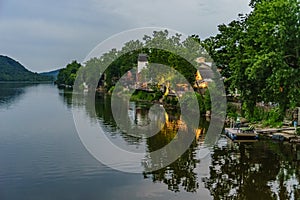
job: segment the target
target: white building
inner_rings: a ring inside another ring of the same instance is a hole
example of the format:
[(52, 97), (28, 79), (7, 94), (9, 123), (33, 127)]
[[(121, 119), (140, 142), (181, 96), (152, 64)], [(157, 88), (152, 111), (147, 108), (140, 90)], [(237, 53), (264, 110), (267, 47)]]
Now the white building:
[(147, 54), (139, 54), (138, 59), (138, 64), (136, 76), (136, 81), (139, 82), (140, 76), (141, 71), (146, 68), (147, 68), (148, 64), (148, 58)]

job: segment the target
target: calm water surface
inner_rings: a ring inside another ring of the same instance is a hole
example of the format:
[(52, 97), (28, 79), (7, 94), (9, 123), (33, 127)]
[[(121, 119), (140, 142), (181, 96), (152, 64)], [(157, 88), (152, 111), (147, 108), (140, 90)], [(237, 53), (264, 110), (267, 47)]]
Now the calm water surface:
[[(143, 199), (159, 199), (163, 200), (180, 199), (300, 199), (300, 146), (269, 141), (261, 141), (250, 144), (234, 144), (225, 138), (221, 137), (209, 156), (202, 160), (198, 159), (199, 146), (203, 141), (209, 122), (202, 120), (195, 132), (195, 140), (187, 151), (174, 163), (167, 167), (152, 173), (130, 174), (116, 171), (105, 166), (92, 157), (81, 143), (76, 131), (72, 115), (72, 109), (82, 110), (90, 120), (101, 125), (106, 130), (111, 141), (125, 148), (140, 151), (152, 151), (160, 148), (169, 142), (176, 134), (181, 116), (177, 113), (168, 113), (166, 126), (159, 134), (147, 139), (132, 137), (121, 132), (115, 124), (110, 108), (110, 97), (99, 95), (96, 99), (96, 117), (92, 114), (93, 106), (83, 103), (72, 104), (72, 96), (70, 92), (59, 90), (52, 84), (15, 84), (1, 83), (0, 88), (0, 200), (64, 199), (77, 200), (86, 199), (95, 200), (128, 199), (132, 200)], [(133, 119), (133, 123), (145, 123), (148, 119), (148, 106), (137, 104), (132, 102), (130, 106)], [(153, 163), (158, 162), (150, 159)]]

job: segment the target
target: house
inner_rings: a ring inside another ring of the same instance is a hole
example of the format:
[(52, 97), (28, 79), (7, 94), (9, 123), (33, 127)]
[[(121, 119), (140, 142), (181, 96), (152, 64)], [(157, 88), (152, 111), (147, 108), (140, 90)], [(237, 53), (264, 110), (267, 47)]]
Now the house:
[(139, 54), (138, 57), (138, 63), (136, 77), (136, 81), (138, 84), (141, 80), (141, 74), (142, 70), (147, 68), (148, 64), (148, 58), (147, 54)]
[(203, 89), (207, 88), (208, 84), (208, 83), (213, 81), (214, 74), (211, 68), (212, 66), (212, 62), (206, 62), (204, 57), (200, 57), (196, 59), (197, 64), (198, 62), (198, 68), (195, 77), (195, 82), (194, 87), (196, 88)]

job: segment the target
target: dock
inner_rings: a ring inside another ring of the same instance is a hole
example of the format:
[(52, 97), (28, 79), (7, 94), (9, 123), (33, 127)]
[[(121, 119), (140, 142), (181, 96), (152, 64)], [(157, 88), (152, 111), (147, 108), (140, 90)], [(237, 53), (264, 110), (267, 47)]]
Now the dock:
[(255, 130), (256, 133), (261, 134), (270, 134), (275, 133), (289, 131), (287, 132), (294, 131), (295, 131), (295, 128), (293, 127), (287, 127), (285, 128), (273, 128), (263, 129), (259, 129)]
[(295, 134), (295, 128), (293, 127), (285, 127), (283, 128), (277, 128), (261, 129), (255, 130), (255, 132), (261, 135), (269, 137), (274, 140), (284, 141), (288, 141), (294, 143), (299, 143), (300, 141), (300, 137)]
[(225, 133), (227, 136), (228, 137), (232, 140), (237, 142), (240, 141), (256, 141), (258, 139), (258, 135), (257, 133), (253, 131), (249, 132), (243, 132), (239, 129), (235, 128), (225, 128)]

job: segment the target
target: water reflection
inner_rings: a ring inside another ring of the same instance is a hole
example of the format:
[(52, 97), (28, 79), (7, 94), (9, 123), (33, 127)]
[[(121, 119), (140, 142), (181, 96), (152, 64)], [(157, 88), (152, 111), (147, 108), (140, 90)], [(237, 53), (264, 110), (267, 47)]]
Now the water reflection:
[[(215, 199), (300, 199), (300, 193), (299, 183), (300, 177), (300, 146), (298, 145), (275, 143), (267, 141), (261, 141), (254, 143), (232, 143), (226, 138), (222, 137), (212, 151), (209, 176), (204, 177), (199, 174), (198, 166), (201, 161), (197, 155), (200, 146), (204, 141), (205, 135), (209, 122), (204, 119), (201, 120), (199, 126), (193, 128), (186, 126), (186, 122), (190, 119), (182, 119), (180, 113), (170, 110), (165, 113), (165, 123), (158, 134), (147, 138), (131, 136), (120, 130), (115, 121), (111, 109), (111, 100), (109, 96), (105, 95), (95, 95), (96, 103), (92, 105), (88, 102), (83, 103), (78, 100), (78, 106), (83, 106), (90, 118), (104, 126), (112, 138), (117, 136), (122, 139), (124, 143), (122, 147), (126, 148), (133, 145), (143, 151), (152, 152), (166, 145), (173, 139), (181, 136), (177, 134), (179, 129), (187, 129), (195, 135), (195, 139), (190, 146), (188, 150), (174, 162), (166, 167), (152, 172), (147, 172), (147, 166), (160, 165), (163, 159), (173, 154), (177, 150), (171, 148), (164, 152), (159, 156), (152, 157), (150, 153), (142, 163), (145, 170), (143, 174), (145, 179), (149, 179), (156, 183), (163, 183), (167, 185), (169, 190), (175, 192), (180, 192), (184, 191), (188, 192), (197, 193), (202, 184), (210, 191), (211, 196)], [(149, 105), (131, 102), (128, 108), (130, 122), (141, 126), (149, 123)], [(71, 98), (68, 94), (63, 98)], [(66, 103), (71, 102), (71, 99), (67, 99)]]
[[(199, 181), (195, 169), (200, 161), (197, 157), (196, 152), (199, 146), (199, 144), (204, 142), (204, 138), (208, 123), (204, 120), (200, 121), (200, 126), (195, 127), (191, 127), (187, 125), (186, 121), (191, 120), (187, 116), (184, 120), (180, 114), (173, 110), (168, 110), (164, 114), (163, 124), (159, 123), (153, 124), (159, 127), (160, 131), (152, 137), (135, 137), (120, 130), (115, 121), (111, 109), (111, 101), (110, 96), (99, 94), (95, 97), (97, 104), (93, 105), (89, 101), (85, 102), (85, 108), (86, 112), (92, 120), (95, 120), (95, 116), (102, 127), (105, 127), (110, 136), (112, 142), (115, 143), (114, 138), (117, 134), (118, 138), (121, 136), (126, 145), (118, 143), (117, 145), (127, 150), (129, 146), (134, 145), (147, 152), (153, 152), (169, 144), (173, 139), (178, 140), (185, 137), (187, 133), (192, 133), (195, 138), (190, 146), (183, 155), (170, 165), (168, 166), (153, 172), (146, 172), (154, 166), (163, 166), (164, 160), (175, 155), (178, 150), (185, 147), (177, 146), (171, 148), (167, 148), (158, 155), (148, 154), (141, 163), (146, 171), (143, 174), (145, 179), (152, 179), (153, 182), (161, 182), (168, 185), (169, 190), (176, 192), (182, 191), (195, 192), (199, 187)], [(150, 104), (130, 102), (127, 108), (129, 121), (134, 126), (141, 126), (141, 127), (149, 125), (150, 121), (159, 118), (158, 116), (151, 116), (155, 114), (151, 111)], [(81, 98), (74, 94), (72, 98), (78, 98), (77, 100), (73, 100), (78, 106)], [(120, 113), (124, 106), (120, 104)], [(179, 130), (183, 130), (182, 134), (177, 133)], [(70, 98), (67, 94), (65, 97)], [(64, 102), (68, 102), (71, 100), (67, 100)]]
[(298, 182), (300, 177), (299, 160), (296, 156), (300, 150), (300, 146), (288, 144), (281, 144), (265, 141), (261, 141), (250, 144), (239, 144), (230, 142), (225, 146), (216, 146), (213, 152), (209, 178), (203, 179), (205, 185), (210, 191), (214, 199), (223, 199), (225, 196), (231, 199), (300, 199)]
[(66, 104), (68, 108), (71, 108), (72, 106), (72, 90), (67, 88), (65, 89), (59, 89), (59, 95), (64, 103)]
[[(194, 129), (193, 131), (195, 134), (195, 139), (185, 153), (181, 156), (174, 162), (168, 166), (156, 171), (149, 173), (143, 173), (145, 178), (151, 178), (155, 182), (160, 182), (164, 183), (168, 185), (168, 189), (175, 192), (184, 191), (191, 192), (195, 192), (199, 187), (199, 181), (197, 175), (195, 171), (197, 165), (200, 161), (197, 157), (196, 151), (198, 150), (199, 143), (203, 143), (206, 126), (207, 124), (203, 121), (200, 126)], [(166, 122), (166, 126), (156, 135), (152, 137), (147, 140), (147, 149), (150, 151), (154, 151), (161, 148), (167, 144), (175, 137), (180, 126), (185, 126), (184, 122), (179, 115), (174, 115), (168, 114)], [(154, 158), (152, 157), (148, 158), (148, 162), (159, 163), (159, 159), (160, 159), (166, 155), (161, 155), (161, 158)], [(166, 152), (167, 155), (172, 154), (172, 150)]]
[(12, 104), (16, 103), (16, 101), (20, 100), (25, 91), (26, 88), (36, 85), (37, 84), (23, 83), (0, 83), (0, 107), (9, 108)]

